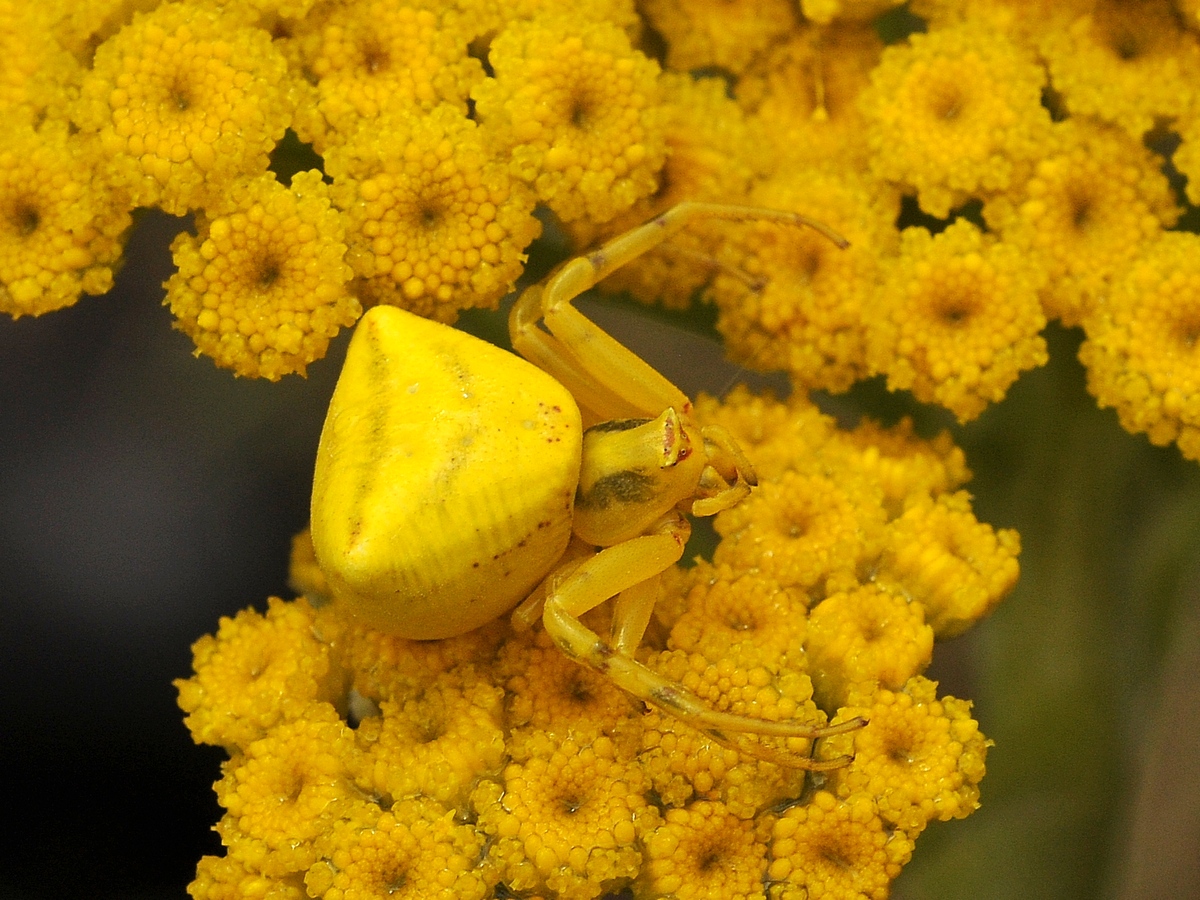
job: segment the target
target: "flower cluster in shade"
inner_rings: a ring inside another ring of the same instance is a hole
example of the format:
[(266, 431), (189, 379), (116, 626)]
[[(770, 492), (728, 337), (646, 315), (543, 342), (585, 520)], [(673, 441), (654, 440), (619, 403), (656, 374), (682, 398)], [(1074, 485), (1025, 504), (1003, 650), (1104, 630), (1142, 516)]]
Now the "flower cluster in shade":
[[(1198, 257), (1200, 238), (1175, 224), (1200, 192), (1200, 18), (1186, 0), (963, 0), (834, 0), (584, 0), (179, 0), (0, 2), (0, 106), (8, 120), (0, 154), (0, 311), (36, 316), (110, 289), (135, 208), (194, 215), (194, 226), (173, 245), (178, 273), (167, 282), (167, 304), (200, 353), (245, 377), (301, 373), (367, 305), (390, 302), (447, 322), (469, 307), (494, 307), (523, 274), (527, 250), (550, 219), (581, 247), (617, 233), (683, 199), (719, 200), (800, 211), (829, 223), (852, 242), (843, 253), (816, 235), (774, 224), (697, 226), (613, 278), (610, 286), (673, 307), (712, 301), (731, 353), (752, 366), (785, 368), (799, 387), (839, 391), (874, 375), (967, 421), (1001, 398), (1021, 372), (1046, 362), (1045, 323), (1083, 326), (1089, 388), (1130, 429), (1199, 457), (1200, 288), (1173, 263)], [(287, 174), (297, 158), (313, 173), (295, 182)]]
[[(193, 676), (176, 684), (193, 738), (229, 752), (215, 791), (225, 814), (217, 826), (226, 855), (202, 859), (190, 891), (193, 898), (482, 898), (512, 896), (589, 900), (625, 890), (640, 898), (883, 898), (929, 822), (965, 817), (977, 808), (988, 745), (965, 700), (943, 695), (924, 674), (938, 640), (958, 634), (987, 614), (1017, 581), (1018, 536), (977, 521), (962, 486), (969, 477), (962, 454), (945, 433), (931, 441), (915, 435), (909, 422), (888, 430), (870, 422), (846, 431), (799, 394), (786, 403), (739, 390), (724, 402), (701, 398), (698, 418), (725, 426), (758, 462), (761, 485), (751, 498), (715, 519), (720, 539), (712, 559), (666, 572), (654, 622), (638, 658), (717, 709), (766, 719), (826, 723), (864, 716), (866, 727), (817, 742), (789, 739), (781, 750), (827, 760), (853, 756), (849, 764), (819, 774), (770, 762), (718, 743), (678, 719), (634, 701), (604, 675), (567, 658), (542, 631), (515, 632), (505, 620), (442, 642), (413, 642), (361, 628), (322, 602), (324, 584), (305, 533), (296, 539), (291, 578), (302, 596), (222, 620), (218, 632), (195, 643)], [(601, 606), (586, 622), (603, 633), (609, 613)]]

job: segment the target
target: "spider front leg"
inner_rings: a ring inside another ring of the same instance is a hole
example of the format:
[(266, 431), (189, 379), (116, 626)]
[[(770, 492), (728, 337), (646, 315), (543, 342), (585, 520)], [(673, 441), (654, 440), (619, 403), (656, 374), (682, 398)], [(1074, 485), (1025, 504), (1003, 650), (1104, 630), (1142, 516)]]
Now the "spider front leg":
[(815, 228), (839, 246), (847, 246), (845, 240), (822, 224), (798, 214), (765, 208), (689, 201), (677, 205), (640, 226), (610, 240), (597, 249), (568, 261), (541, 283), (526, 289), (515, 305), (508, 321), (514, 350), (547, 371), (572, 391), (579, 403), (601, 418), (651, 417), (670, 407), (687, 416), (692, 406), (687, 396), (655, 369), (576, 310), (571, 302), (617, 269), (649, 251), (695, 220), (713, 218), (738, 221), (769, 220)]
[[(653, 705), (733, 749), (780, 764), (815, 770), (835, 769), (850, 762), (846, 757), (823, 761), (781, 752), (737, 738), (742, 733), (813, 740), (860, 728), (866, 721), (856, 719), (830, 726), (813, 726), (797, 722), (770, 721), (712, 710), (677, 683), (670, 681), (637, 661), (633, 656), (648, 622), (657, 594), (653, 581), (680, 558), (691, 528), (685, 517), (675, 511), (661, 518), (647, 533), (605, 549), (580, 564), (573, 562), (564, 577), (549, 577), (542, 618), (547, 632), (565, 655), (604, 674), (630, 694)], [(612, 596), (619, 595), (613, 625), (614, 640), (610, 644), (584, 625), (579, 617)]]

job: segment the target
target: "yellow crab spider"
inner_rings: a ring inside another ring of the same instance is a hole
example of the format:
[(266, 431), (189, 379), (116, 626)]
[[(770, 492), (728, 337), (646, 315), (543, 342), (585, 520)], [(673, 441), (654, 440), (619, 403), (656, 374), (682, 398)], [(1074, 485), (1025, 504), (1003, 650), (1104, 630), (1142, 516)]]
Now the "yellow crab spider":
[[(817, 228), (841, 245), (844, 240), (803, 216), (758, 208), (689, 202), (681, 204), (589, 253), (568, 261), (517, 299), (508, 323), (516, 356), (453, 329), (392, 307), (374, 307), (360, 320), (329, 407), (317, 454), (311, 512), (313, 547), (334, 599), (350, 616), (372, 627), (412, 639), (438, 639), (465, 633), (515, 608), (514, 625), (527, 628), (540, 614), (546, 630), (565, 655), (610, 676), (621, 688), (725, 743), (757, 756), (817, 770), (842, 765), (847, 759), (822, 761), (776, 752), (733, 737), (745, 733), (816, 740), (864, 725), (861, 718), (831, 726), (763, 720), (717, 711), (633, 658), (652, 614), (660, 574), (680, 559), (691, 528), (685, 513), (710, 516), (746, 498), (756, 480), (751, 465), (727, 431), (691, 421), (691, 401), (660, 373), (573, 308), (571, 300), (696, 218), (769, 219)], [(611, 637), (603, 639), (581, 623), (580, 615), (616, 596)], [(582, 555), (566, 551), (573, 537), (589, 549)]]

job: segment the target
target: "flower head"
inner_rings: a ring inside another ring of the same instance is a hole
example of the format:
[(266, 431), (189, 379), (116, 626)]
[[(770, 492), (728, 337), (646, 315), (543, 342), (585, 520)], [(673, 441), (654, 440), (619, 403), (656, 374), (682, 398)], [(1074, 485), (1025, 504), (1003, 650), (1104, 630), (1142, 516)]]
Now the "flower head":
[(383, 113), (429, 111), (444, 103), (464, 114), (471, 85), (484, 77), (479, 61), (467, 55), (468, 34), (448, 24), (446, 13), (440, 14), (421, 4), (407, 5), (381, 0), (359, 3), (341, 0), (322, 8), (322, 14), (306, 21), (296, 39), (302, 64), (315, 80), (316, 105), (298, 112), (296, 129), (322, 152), (359, 128), (371, 129)]
[(650, 896), (665, 896), (685, 900), (756, 900), (764, 897), (762, 882), (766, 867), (767, 841), (773, 819), (769, 815), (758, 819), (739, 817), (720, 802), (698, 801), (686, 807), (669, 809), (658, 827), (645, 838), (646, 861), (641, 878)]
[(993, 239), (962, 218), (935, 237), (923, 228), (909, 228), (902, 235), (900, 258), (893, 263), (880, 300), (880, 320), (870, 334), (868, 352), (872, 368), (887, 375), (889, 389), (910, 389), (920, 401), (941, 403), (964, 422), (977, 417), (990, 402), (998, 402), (1023, 370), (1046, 364), (1046, 344), (1040, 333), (1047, 323), (1037, 293), (1044, 280), (1041, 271), (1024, 258), (1017, 247)]
[(890, 882), (912, 855), (913, 842), (901, 832), (894, 832), (886, 827), (871, 796), (865, 793), (841, 798), (823, 790), (815, 793), (807, 803), (789, 807), (774, 825), (771, 860), (767, 873), (772, 882), (771, 900), (855, 900), (862, 897), (883, 900), (888, 896)]
[(909, 44), (889, 46), (871, 76), (871, 87), (862, 97), (872, 155), (872, 169), (878, 176), (916, 191), (922, 210), (942, 218), (969, 197), (1007, 189), (1040, 153), (1049, 136), (1050, 116), (1040, 102), (1045, 73), (1031, 55), (993, 28), (971, 24), (911, 36)]
[(472, 90), (480, 121), (511, 156), (512, 173), (532, 186), (537, 196), (566, 223), (585, 216), (601, 222), (614, 217), (654, 190), (665, 151), (657, 65), (631, 46), (626, 32), (608, 23), (576, 20), (558, 16), (511, 23), (491, 44), (489, 59), (496, 75)]
[(1153, 444), (1176, 443), (1186, 458), (1200, 459), (1200, 258), (1200, 235), (1171, 231), (1143, 249), (1124, 275), (1115, 281), (1107, 302), (1084, 320), (1087, 339), (1079, 353), (1088, 373), (1088, 387), (1101, 405), (1114, 407), (1127, 431), (1146, 433)]
[(440, 106), (424, 117), (406, 112), (383, 117), (359, 130), (351, 140), (327, 151), (327, 166), (335, 180), (334, 195), (348, 222), (349, 260), (368, 296), (377, 301), (393, 303), (429, 317), (451, 322), (464, 307), (495, 306), (522, 271), (525, 247), (540, 233), (540, 225), (532, 215), (534, 199), (525, 186), (513, 180), (504, 167), (490, 156), (479, 128), (454, 107)]
[(1030, 265), (1044, 267), (1048, 277), (1041, 293), (1046, 314), (1074, 326), (1107, 295), (1113, 280), (1123, 273), (1138, 251), (1174, 221), (1178, 213), (1160, 159), (1122, 131), (1094, 124), (1083, 118), (1073, 118), (1055, 125), (1057, 148), (1038, 161), (1032, 176), (1018, 194), (987, 204), (985, 217), (1004, 239), (1028, 255)]
[(454, 812), (426, 799), (410, 799), (395, 804), (372, 821), (341, 821), (334, 829), (325, 859), (314, 864), (305, 875), (307, 896), (333, 900), (370, 900), (386, 897), (438, 900), (481, 900), (488, 895), (488, 885), (474, 864), (482, 849), (481, 837), (473, 827), (455, 822)]
[(644, 14), (667, 42), (667, 63), (672, 69), (687, 70), (714, 67), (736, 72), (744, 70), (758, 52), (763, 51), (782, 38), (798, 24), (794, 6), (784, 0), (652, 0), (643, 4)]
[(161, 4), (153, 12), (135, 15), (133, 22), (97, 49), (93, 70), (85, 80), (73, 117), (80, 128), (98, 139), (114, 183), (127, 192), (133, 205), (155, 205), (177, 215), (195, 208), (217, 206), (235, 179), (265, 172), (269, 153), (292, 120), (286, 62), (265, 31), (242, 24), (237, 14), (191, 0)]
[(131, 220), (127, 206), (110, 190), (96, 168), (97, 161), (69, 139), (66, 127), (48, 122), (36, 131), (30, 126), (16, 124), (6, 127), (0, 137), (0, 310), (14, 316), (43, 314), (75, 303), (82, 292), (100, 295), (111, 288), (114, 273)]
[(182, 233), (171, 246), (178, 269), (167, 282), (167, 299), (179, 328), (194, 339), (198, 351), (240, 375), (278, 380), (283, 374), (304, 373), (307, 365), (325, 354), (329, 340), (343, 327), (354, 323), (362, 309), (345, 287), (351, 272), (342, 259), (346, 251), (342, 221), (331, 206), (320, 172), (310, 171), (297, 174), (288, 189), (269, 173), (231, 186), (226, 204), (198, 217), (197, 235)]
[(915, 838), (929, 821), (966, 817), (978, 806), (978, 782), (983, 776), (988, 743), (970, 714), (971, 703), (951, 697), (936, 698), (936, 683), (916, 676), (898, 691), (881, 690), (860, 696), (841, 712), (845, 715), (864, 715), (869, 724), (852, 736), (829, 738), (830, 745), (840, 750), (848, 749), (847, 737), (853, 746), (854, 761), (834, 775), (838, 797), (872, 796), (883, 820)]

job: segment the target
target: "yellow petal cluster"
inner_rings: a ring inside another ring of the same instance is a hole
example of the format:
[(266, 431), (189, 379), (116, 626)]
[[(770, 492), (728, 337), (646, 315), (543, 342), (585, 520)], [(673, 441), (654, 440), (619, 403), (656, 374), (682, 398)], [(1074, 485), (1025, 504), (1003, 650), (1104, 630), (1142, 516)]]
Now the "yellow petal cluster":
[(988, 742), (979, 731), (978, 725), (970, 716), (970, 703), (953, 697), (936, 697), (936, 683), (917, 675), (898, 690), (877, 690), (868, 700), (852, 696), (843, 714), (865, 716), (869, 723), (858, 733), (829, 738), (830, 747), (845, 751), (851, 744), (856, 757), (848, 766), (830, 775), (839, 797), (866, 796), (873, 798), (879, 816), (889, 827), (898, 829), (914, 840), (930, 821), (966, 817), (979, 806), (979, 781), (983, 775)]
[(963, 422), (976, 418), (989, 403), (1001, 400), (1022, 371), (1045, 364), (1048, 355), (1041, 332), (1047, 322), (1037, 292), (1044, 282), (1042, 271), (1029, 263), (1017, 247), (991, 237), (963, 218), (936, 236), (919, 227), (906, 229), (901, 238), (900, 257), (892, 266), (879, 299), (879, 319), (869, 338), (868, 357), (873, 370), (887, 375), (889, 388), (911, 390), (920, 401), (943, 404)]
[(127, 206), (108, 186), (96, 168), (100, 160), (87, 156), (78, 144), (70, 142), (65, 126), (48, 122), (36, 131), (31, 125), (11, 123), (0, 133), (0, 310), (14, 317), (42, 314), (74, 304), (82, 292), (99, 295), (109, 290), (131, 220)]
[(315, 82), (316, 104), (297, 111), (297, 131), (321, 151), (362, 126), (369, 128), (385, 112), (429, 110), (446, 103), (464, 114), (470, 87), (484, 77), (479, 61), (467, 55), (468, 34), (447, 24), (445, 15), (418, 4), (409, 5), (389, 1), (357, 2), (344, 1), (331, 4), (304, 23), (295, 41), (301, 64)]
[(648, 22), (661, 34), (667, 45), (667, 63), (672, 69), (683, 70), (717, 68), (740, 73), (757, 55), (783, 37), (798, 24), (794, 5), (783, 0), (649, 0), (641, 5)]
[(244, 24), (239, 14), (190, 0), (163, 4), (135, 20), (99, 47), (73, 114), (78, 127), (95, 138), (109, 163), (109, 174), (135, 205), (156, 206), (174, 214), (217, 205), (236, 179), (266, 172), (269, 154), (292, 120), (286, 61), (265, 31)]
[(976, 193), (989, 194), (1009, 188), (1035, 158), (1048, 137), (1050, 116), (1040, 102), (1045, 73), (1028, 50), (1006, 39), (1003, 33), (982, 24), (968, 24), (912, 36), (908, 43), (889, 47), (871, 74), (871, 86), (860, 98), (866, 113), (872, 172), (915, 192), (923, 210), (940, 218)]
[(1164, 228), (1174, 223), (1178, 212), (1159, 158), (1124, 131), (1070, 118), (1055, 125), (1056, 146), (1040, 159), (1021, 191), (989, 203), (984, 214), (1006, 243), (1017, 246), (1031, 266), (1041, 266), (1048, 276), (1041, 293), (1046, 317), (1058, 318), (1068, 325), (1077, 325), (1108, 294), (1113, 278), (1126, 270), (1140, 248), (1153, 241)]
[[(815, 726), (865, 715), (872, 724), (836, 738), (808, 739), (712, 734), (632, 699), (603, 674), (567, 658), (542, 629), (516, 632), (506, 620), (445, 641), (407, 641), (342, 620), (337, 606), (272, 600), (266, 614), (244, 611), (194, 646), (196, 675), (177, 683), (193, 736), (231, 753), (216, 793), (226, 812), (218, 827), (227, 855), (203, 859), (191, 888), (194, 899), (378, 897), (406, 886), (420, 896), (594, 898), (625, 891), (636, 900), (737, 897), (879, 895), (903, 865), (925, 820), (965, 814), (974, 808), (987, 745), (964, 702), (937, 697), (936, 685), (921, 678), (943, 606), (951, 604), (957, 629), (987, 610), (999, 594), (972, 610), (963, 598), (964, 566), (978, 587), (1002, 588), (972, 565), (1015, 573), (1015, 545), (1003, 564), (982, 562), (990, 529), (977, 523), (959, 486), (967, 476), (961, 454), (946, 437), (919, 439), (908, 422), (893, 430), (867, 423), (847, 432), (797, 391), (786, 403), (738, 389), (724, 402), (701, 397), (695, 409), (702, 422), (726, 426), (761, 465), (753, 517), (724, 513), (716, 560), (669, 570), (639, 660), (714, 710)], [(825, 760), (854, 755), (854, 764), (815, 777), (793, 763), (805, 756)], [(319, 593), (321, 585), (300, 536), (293, 579)], [(583, 617), (596, 634), (610, 635), (613, 617), (606, 603)], [(837, 552), (822, 551), (822, 534), (830, 534)], [(945, 507), (944, 524), (928, 511)]]
[(177, 271), (167, 280), (167, 300), (179, 329), (194, 339), (198, 351), (239, 375), (277, 380), (288, 373), (304, 373), (308, 364), (324, 355), (329, 341), (342, 327), (352, 324), (362, 312), (358, 302), (346, 289), (352, 272), (342, 259), (346, 251), (342, 220), (330, 205), (329, 190), (316, 170), (296, 174), (289, 189), (269, 173), (232, 185), (225, 204), (197, 217), (197, 234), (181, 233), (171, 245)]
[(496, 76), (477, 85), (472, 92), (479, 118), (511, 156), (511, 171), (532, 186), (538, 198), (567, 223), (583, 217), (602, 222), (616, 216), (653, 191), (665, 156), (664, 125), (658, 82), (659, 66), (631, 46), (625, 31), (607, 23), (551, 16), (511, 25), (492, 41), (488, 57)]
[(1193, 233), (1173, 232), (1164, 234), (1141, 251), (1124, 276), (1115, 282), (1108, 300), (1083, 321), (1087, 337), (1079, 356), (1088, 370), (1088, 388), (1102, 406), (1115, 408), (1126, 430), (1145, 433), (1154, 444), (1176, 443), (1185, 457), (1200, 460), (1200, 237)]
[(326, 162), (338, 206), (345, 211), (349, 246), (347, 258), (360, 280), (357, 291), (372, 302), (387, 302), (439, 320), (453, 320), (461, 308), (494, 307), (519, 276), (525, 259), (523, 250), (541, 230), (533, 215), (534, 197), (487, 149), (482, 130), (455, 107), (443, 104), (424, 117), (408, 111), (380, 115), (377, 120), (358, 129), (350, 140), (327, 150)]

